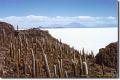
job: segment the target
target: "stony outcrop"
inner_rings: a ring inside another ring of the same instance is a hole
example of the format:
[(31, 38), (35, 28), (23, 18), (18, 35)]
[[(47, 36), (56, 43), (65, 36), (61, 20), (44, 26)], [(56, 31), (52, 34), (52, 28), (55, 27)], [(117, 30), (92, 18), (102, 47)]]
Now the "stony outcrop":
[(0, 33), (2, 33), (4, 28), (5, 32), (7, 35), (14, 32), (15, 31), (13, 26), (11, 24), (4, 22), (0, 22)]
[(104, 64), (106, 66), (111, 67), (116, 69), (117, 67), (117, 59), (118, 53), (118, 49), (117, 45), (118, 47), (118, 42), (113, 42), (115, 43), (111, 43), (104, 48), (99, 49), (99, 52), (96, 56), (96, 63), (102, 65), (100, 64)]

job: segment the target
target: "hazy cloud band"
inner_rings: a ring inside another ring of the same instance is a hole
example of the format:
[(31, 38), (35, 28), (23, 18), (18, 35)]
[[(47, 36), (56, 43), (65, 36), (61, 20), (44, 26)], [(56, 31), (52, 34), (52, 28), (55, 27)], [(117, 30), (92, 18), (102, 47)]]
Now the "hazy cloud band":
[(86, 26), (96, 26), (100, 25), (103, 26), (107, 24), (108, 25), (117, 25), (117, 18), (113, 16), (104, 17), (100, 17), (84, 16), (72, 16), (74, 17), (65, 16), (67, 17), (59, 16), (52, 17), (48, 16), (39, 16), (33, 15), (29, 15), (27, 16), (19, 16), (21, 17), (17, 16), (13, 16), (2, 18), (0, 18), (0, 21), (3, 21), (8, 22), (14, 25), (14, 26), (18, 25), (22, 28), (38, 27), (39, 26), (46, 26), (54, 24), (59, 24), (63, 25), (68, 24), (73, 22), (76, 23), (80, 23)]

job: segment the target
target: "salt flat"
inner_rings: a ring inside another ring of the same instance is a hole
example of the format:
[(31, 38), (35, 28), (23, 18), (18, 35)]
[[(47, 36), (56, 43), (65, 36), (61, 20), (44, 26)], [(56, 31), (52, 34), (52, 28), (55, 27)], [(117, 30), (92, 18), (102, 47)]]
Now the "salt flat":
[(84, 48), (87, 53), (87, 51), (90, 52), (92, 50), (96, 56), (97, 52), (98, 54), (99, 49), (104, 47), (109, 44), (109, 43), (114, 42), (118, 40), (118, 29), (116, 28), (55, 28), (51, 29), (46, 29), (44, 30), (48, 30), (50, 34), (54, 37), (58, 39), (62, 39), (60, 40), (64, 43), (66, 43), (70, 45), (70, 47), (74, 47), (75, 49), (80, 50)]

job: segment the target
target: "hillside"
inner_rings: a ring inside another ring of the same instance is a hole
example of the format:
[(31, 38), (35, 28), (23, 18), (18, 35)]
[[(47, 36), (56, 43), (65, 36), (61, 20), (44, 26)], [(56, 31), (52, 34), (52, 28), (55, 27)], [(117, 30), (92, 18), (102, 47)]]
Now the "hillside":
[[(115, 74), (115, 69), (104, 65), (98, 64), (95, 63), (97, 59), (94, 57), (93, 52), (86, 54), (85, 53), (84, 49), (80, 51), (78, 51), (73, 48), (69, 47), (70, 46), (66, 44), (61, 42), (61, 41), (54, 38), (50, 35), (48, 31), (44, 31), (36, 28), (25, 30), (15, 30), (10, 24), (6, 23), (0, 22), (0, 31), (1, 29), (0, 38), (0, 76), (6, 78), (10, 77), (11, 78), (18, 77), (23, 78), (27, 77), (28, 78), (52, 78), (74, 78), (91, 77), (95, 77), (93, 78), (100, 77), (116, 77)], [(9, 31), (9, 34), (6, 33)]]
[(106, 66), (111, 67), (117, 69), (117, 56), (118, 48), (117, 49), (118, 44), (117, 46), (118, 42), (113, 42), (115, 43), (111, 43), (104, 48), (99, 49), (99, 52), (96, 56), (96, 63), (100, 64), (104, 64)]

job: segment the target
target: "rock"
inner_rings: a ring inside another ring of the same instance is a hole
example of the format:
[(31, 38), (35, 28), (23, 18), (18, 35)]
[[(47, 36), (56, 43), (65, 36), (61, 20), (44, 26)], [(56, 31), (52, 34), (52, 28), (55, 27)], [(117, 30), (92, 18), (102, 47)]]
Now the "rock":
[(117, 47), (118, 42), (113, 42), (115, 43), (111, 43), (104, 48), (99, 49), (99, 52), (96, 56), (96, 63), (101, 65), (102, 63), (106, 66), (117, 69), (117, 50), (118, 52)]
[(13, 26), (11, 24), (4, 22), (0, 22), (0, 33), (1, 35), (3, 28), (5, 31), (5, 32), (7, 35), (15, 31)]

